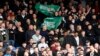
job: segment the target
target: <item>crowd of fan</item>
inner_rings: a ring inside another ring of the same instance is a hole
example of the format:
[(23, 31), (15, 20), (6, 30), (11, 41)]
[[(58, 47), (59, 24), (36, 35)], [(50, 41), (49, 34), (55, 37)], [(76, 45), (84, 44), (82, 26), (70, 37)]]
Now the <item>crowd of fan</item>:
[[(0, 3), (0, 56), (100, 56), (100, 11), (99, 0), (10, 0), (4, 0), (4, 2)], [(54, 30), (47, 30), (47, 26), (41, 26), (41, 25), (43, 22), (44, 18), (48, 17), (34, 9), (36, 3), (47, 4), (53, 4), (58, 5), (60, 6), (60, 10), (54, 13), (55, 15), (55, 17), (60, 16), (64, 17), (63, 18), (61, 25), (56, 29)]]

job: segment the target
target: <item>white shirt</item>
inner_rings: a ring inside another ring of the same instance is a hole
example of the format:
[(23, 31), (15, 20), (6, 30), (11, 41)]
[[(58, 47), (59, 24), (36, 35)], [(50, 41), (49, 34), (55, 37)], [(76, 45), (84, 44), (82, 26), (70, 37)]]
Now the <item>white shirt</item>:
[(44, 43), (40, 43), (39, 42), (38, 47), (41, 52), (41, 49), (42, 47), (47, 48), (48, 46), (48, 44)]
[(37, 36), (35, 33), (32, 37), (32, 39), (33, 39), (35, 43), (39, 42), (42, 37), (43, 36), (39, 35)]
[(31, 55), (32, 54), (34, 53), (34, 49), (32, 48), (31, 47), (29, 51)]
[(77, 45), (79, 45), (79, 37), (78, 36), (76, 37), (75, 38)]

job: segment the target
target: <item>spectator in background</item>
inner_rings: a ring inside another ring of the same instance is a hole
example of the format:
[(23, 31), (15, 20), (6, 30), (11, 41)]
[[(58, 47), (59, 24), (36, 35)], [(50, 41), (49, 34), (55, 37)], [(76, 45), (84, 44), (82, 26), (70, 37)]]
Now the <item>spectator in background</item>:
[(33, 52), (32, 56), (41, 56), (41, 54), (36, 46), (34, 49), (34, 54)]
[(30, 45), (27, 45), (28, 50), (29, 49), (33, 47), (34, 40), (32, 38), (28, 40), (30, 41), (27, 43)]
[(75, 32), (74, 37), (73, 41), (74, 40), (73, 44), (74, 43), (73, 45), (76, 46), (83, 45), (81, 41), (82, 41), (77, 32)]
[(86, 32), (84, 31), (82, 31), (80, 37), (80, 38), (82, 41), (83, 46), (86, 46), (87, 36), (86, 37)]
[(87, 53), (86, 56), (99, 56), (98, 52), (96, 51), (92, 45), (90, 47), (90, 52)]
[(5, 52), (4, 55), (5, 56), (16, 56), (15, 52), (12, 51), (10, 47), (8, 47)]
[(1, 50), (0, 52), (0, 56), (3, 56), (3, 52)]
[(22, 43), (22, 46), (17, 49), (16, 54), (18, 56), (24, 56), (24, 52), (26, 48), (27, 44), (26, 43)]
[(37, 14), (33, 14), (32, 16), (32, 20), (31, 21), (32, 25), (36, 25), (37, 28), (40, 28), (40, 22), (38, 18), (37, 19)]
[(22, 10), (21, 15), (19, 15), (16, 17), (18, 22), (19, 20), (24, 31), (28, 30), (27, 29), (26, 26), (27, 28), (26, 24), (27, 14), (26, 10)]
[[(3, 56), (11, 55), (14, 56), (100, 56), (100, 19), (100, 13), (99, 0), (37, 0), (23, 0), (25, 1), (19, 0), (0, 0), (0, 55)], [(41, 27), (41, 25), (46, 17), (50, 17), (43, 14), (35, 9), (35, 5), (38, 3), (39, 3), (47, 6), (52, 4), (60, 6), (60, 7), (59, 11), (54, 12), (54, 15), (51, 17), (63, 17), (62, 21), (58, 28), (53, 30), (48, 30), (48, 27), (45, 25)], [(38, 29), (40, 30), (37, 30)], [(24, 42), (26, 43), (23, 43)]]
[(47, 26), (44, 25), (42, 28), (42, 30), (40, 32), (41, 35), (45, 37), (47, 43), (49, 41), (48, 34)]
[(5, 49), (3, 41), (0, 41), (0, 49), (2, 53), (3, 51), (4, 53)]
[[(25, 32), (22, 26), (20, 25), (22, 25), (21, 22), (17, 22), (16, 25), (16, 32), (17, 32), (15, 36), (16, 36), (16, 40), (17, 44), (21, 46), (22, 44), (25, 40)], [(21, 41), (18, 40), (23, 40)]]
[(86, 35), (88, 38), (88, 39), (92, 44), (95, 43), (95, 35), (94, 30), (91, 29), (93, 29), (92, 25), (88, 25), (88, 27), (86, 31)]
[(35, 30), (34, 27), (36, 26), (30, 25), (29, 24), (28, 30), (27, 30), (25, 35), (27, 35), (25, 37), (27, 38), (25, 40), (27, 41), (33, 37), (31, 36), (35, 34)]
[(40, 34), (40, 30), (36, 30), (34, 36), (33, 34), (32, 38), (35, 43), (39, 43), (39, 42), (42, 37)]
[(9, 34), (9, 44), (14, 46), (15, 42), (15, 32), (16, 34), (15, 25), (14, 27), (13, 23), (10, 23), (8, 28)]
[(1, 41), (4, 41), (5, 43), (8, 42), (9, 38), (9, 33), (7, 29), (6, 28), (5, 23), (1, 23), (0, 30), (0, 37)]
[(100, 32), (99, 34), (100, 30), (100, 24), (99, 24), (96, 29), (97, 40), (100, 45)]
[(48, 45), (45, 41), (45, 37), (42, 37), (39, 44), (38, 45), (38, 46), (40, 52), (43, 47), (45, 49), (48, 48)]

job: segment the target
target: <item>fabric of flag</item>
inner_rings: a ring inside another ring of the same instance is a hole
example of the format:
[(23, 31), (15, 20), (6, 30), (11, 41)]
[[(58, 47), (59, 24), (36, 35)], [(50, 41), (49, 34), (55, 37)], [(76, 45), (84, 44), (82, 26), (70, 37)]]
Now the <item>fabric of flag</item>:
[(49, 30), (52, 30), (57, 29), (57, 28), (61, 23), (63, 17), (47, 17), (46, 19), (45, 17), (43, 24), (41, 24), (47, 26), (48, 31)]
[(51, 4), (53, 5), (47, 5), (39, 4), (39, 3), (35, 5), (35, 9), (40, 12), (48, 16), (53, 16), (56, 11), (59, 11), (60, 7), (61, 6), (55, 5)]

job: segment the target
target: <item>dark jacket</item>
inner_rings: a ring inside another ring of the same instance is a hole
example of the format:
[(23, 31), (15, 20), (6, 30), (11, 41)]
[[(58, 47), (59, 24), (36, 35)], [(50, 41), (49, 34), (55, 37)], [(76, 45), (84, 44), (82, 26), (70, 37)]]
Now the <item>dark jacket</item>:
[(25, 40), (27, 41), (33, 37), (31, 36), (35, 34), (35, 31), (33, 30), (27, 30), (25, 34)]
[[(99, 53), (96, 52), (95, 51), (93, 56), (100, 56)], [(86, 56), (90, 56), (90, 53), (92, 52), (88, 52), (87, 54), (86, 52)]]

